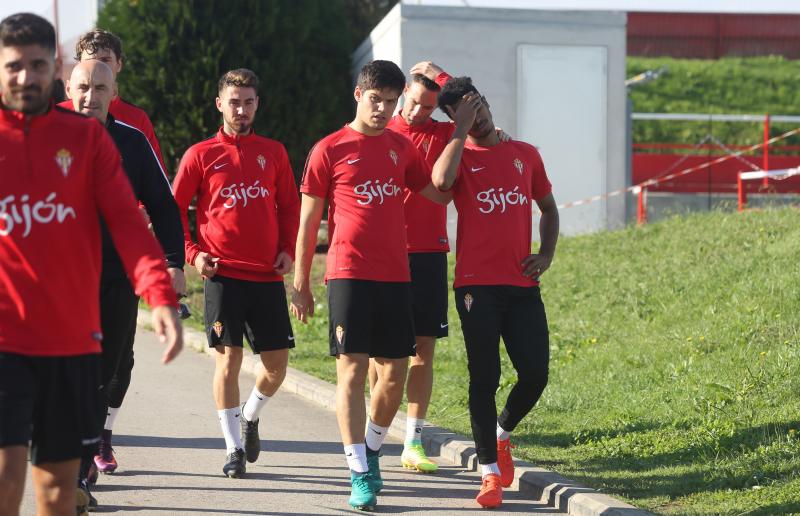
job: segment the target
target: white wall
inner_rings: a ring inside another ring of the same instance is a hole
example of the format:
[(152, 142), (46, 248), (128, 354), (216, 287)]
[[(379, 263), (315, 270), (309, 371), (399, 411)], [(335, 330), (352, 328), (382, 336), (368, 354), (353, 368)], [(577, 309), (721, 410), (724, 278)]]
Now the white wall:
[(401, 37), (401, 6), (399, 2), (381, 21), (371, 32), (367, 39), (353, 52), (351, 61), (353, 67), (351, 71), (354, 85), (357, 76), (363, 65), (374, 59), (389, 60), (401, 65), (402, 61), (403, 49)]
[[(402, 3), (394, 8), (353, 55), (355, 70), (370, 58), (393, 59), (406, 73), (414, 63), (424, 60), (434, 61), (454, 76), (470, 75), (478, 88), (488, 99), (496, 124), (514, 136), (519, 136), (526, 124), (519, 120), (518, 49), (519, 45), (561, 45), (584, 47), (602, 47), (606, 49), (607, 65), (605, 140), (605, 169), (585, 170), (586, 174), (601, 176), (602, 191), (593, 191), (593, 195), (623, 187), (625, 180), (625, 71), (626, 39), (625, 14), (612, 12), (570, 12), (421, 6)], [(618, 197), (608, 201), (590, 223), (569, 232), (590, 231), (602, 227), (618, 227), (624, 224), (624, 199)], [(574, 131), (558, 130), (557, 148), (547, 152), (583, 152), (580, 138)], [(553, 192), (559, 203), (577, 200), (561, 187)], [(570, 98), (559, 97), (545, 100), (554, 106), (568, 106)], [(549, 173), (557, 186), (562, 171), (548, 166)], [(439, 120), (447, 118), (438, 111), (435, 116)], [(568, 210), (562, 210), (562, 217), (570, 217)], [(396, 35), (395, 26), (400, 27), (400, 40)]]

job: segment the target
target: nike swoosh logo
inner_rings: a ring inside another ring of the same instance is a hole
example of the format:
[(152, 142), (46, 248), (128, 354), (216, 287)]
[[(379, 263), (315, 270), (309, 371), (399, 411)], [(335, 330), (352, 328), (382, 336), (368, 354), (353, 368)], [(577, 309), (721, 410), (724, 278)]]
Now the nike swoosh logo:
[(220, 165), (215, 165), (213, 166), (214, 170), (217, 170), (227, 165), (227, 163), (224, 163)]
[(448, 323), (441, 324), (440, 322), (440, 328), (443, 328), (441, 329), (448, 327)]
[(288, 339), (289, 341), (293, 341), (295, 339), (294, 336), (289, 336)]
[(356, 158), (358, 159), (348, 160), (347, 159), (347, 164), (350, 165), (351, 165), (361, 160), (361, 158)]
[(378, 435), (382, 435), (382, 432), (378, 431), (374, 429), (370, 429)]
[(260, 400), (261, 400), (265, 399), (261, 397), (257, 395), (256, 394), (256, 398)]
[(353, 456), (353, 453), (347, 453), (346, 456), (349, 457)]
[(483, 167), (471, 167), (471, 172), (475, 173), (486, 168), (485, 166)]

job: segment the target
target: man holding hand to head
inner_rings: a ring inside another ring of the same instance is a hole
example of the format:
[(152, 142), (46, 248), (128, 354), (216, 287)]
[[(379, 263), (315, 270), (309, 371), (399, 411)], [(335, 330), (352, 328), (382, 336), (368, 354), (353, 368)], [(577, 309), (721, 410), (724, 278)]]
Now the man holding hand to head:
[[(449, 80), (438, 96), (439, 105), (455, 122), (454, 135), (433, 167), (432, 180), (437, 189), (451, 192), (458, 212), (457, 247), (454, 291), (468, 358), (469, 384), (469, 405), (472, 429), (483, 479), (476, 501), (485, 508), (498, 507), (502, 502), (502, 488), (510, 486), (515, 478), (509, 435), (536, 404), (548, 381), (549, 337), (546, 316), (539, 289), (539, 279), (552, 263), (558, 237), (559, 219), (549, 180), (539, 153), (532, 145), (517, 141), (501, 142), (496, 133), (489, 106), (467, 76)], [(497, 415), (495, 397), (501, 374), (499, 344), (501, 336), (518, 377), (501, 414)], [(541, 211), (539, 252), (531, 253), (533, 202)]]

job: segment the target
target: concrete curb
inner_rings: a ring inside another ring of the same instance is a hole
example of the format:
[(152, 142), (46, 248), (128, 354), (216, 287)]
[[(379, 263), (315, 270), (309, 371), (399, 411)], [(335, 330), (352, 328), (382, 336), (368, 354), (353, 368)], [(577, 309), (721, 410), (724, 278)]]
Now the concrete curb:
[[(557, 474), (524, 461), (515, 459), (515, 484), (521, 493), (534, 500), (547, 501), (550, 506), (574, 516), (644, 516), (650, 513), (579, 484)], [(437, 455), (469, 471), (475, 471), (478, 465), (477, 456), (471, 439), (426, 423), (423, 435), (423, 444), (428, 454)], [(331, 410), (335, 410), (335, 386), (308, 374), (289, 367), (281, 389), (288, 391)], [(213, 352), (208, 346), (205, 334), (190, 328), (184, 328), (184, 347), (213, 356)], [(389, 429), (389, 435), (402, 441), (405, 437), (406, 413), (398, 411)], [(241, 370), (255, 376), (263, 365), (255, 355), (245, 354)], [(140, 327), (151, 329), (149, 312), (140, 308), (137, 322)]]

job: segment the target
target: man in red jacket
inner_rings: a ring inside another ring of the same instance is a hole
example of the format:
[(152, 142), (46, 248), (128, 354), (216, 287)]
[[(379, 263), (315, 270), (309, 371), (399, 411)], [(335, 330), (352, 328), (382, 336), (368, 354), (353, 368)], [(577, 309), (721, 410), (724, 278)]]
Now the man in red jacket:
[(101, 261), (100, 215), (104, 219), (136, 291), (153, 307), (153, 327), (167, 346), (163, 361), (170, 362), (182, 348), (182, 336), (175, 308), (177, 300), (165, 267), (163, 253), (142, 220), (115, 146), (105, 129), (95, 120), (53, 106), (51, 95), (60, 64), (55, 58), (55, 32), (51, 24), (35, 14), (15, 14), (0, 22), (0, 216), (0, 514), (16, 514), (23, 495), (28, 443), (39, 514), (74, 514), (76, 505), (83, 509), (89, 500), (76, 498), (75, 481), (83, 446), (96, 446), (99, 438), (95, 412), (100, 400), (98, 373), (101, 339), (98, 297)]
[[(283, 277), (292, 267), (299, 217), (299, 198), (287, 152), (280, 142), (255, 134), (252, 128), (258, 104), (258, 78), (251, 70), (238, 69), (227, 72), (220, 78), (216, 105), (223, 117), (223, 125), (214, 136), (191, 147), (182, 158), (174, 183), (174, 193), (183, 221), (187, 262), (195, 267), (204, 278), (206, 332), (209, 344), (217, 350), (214, 380), (214, 397), (227, 449), (227, 459), (222, 471), (229, 477), (241, 477), (245, 472), (245, 460), (255, 463), (261, 450), (258, 432), (259, 412), (281, 385), (285, 376), (290, 348), (294, 347), (294, 338), (288, 313)], [(246, 403), (240, 407), (238, 377), (243, 355), (244, 335), (264, 366)], [(197, 242), (193, 241), (189, 228), (187, 211), (193, 198), (197, 198)]]

